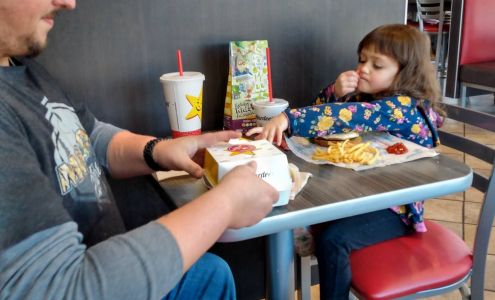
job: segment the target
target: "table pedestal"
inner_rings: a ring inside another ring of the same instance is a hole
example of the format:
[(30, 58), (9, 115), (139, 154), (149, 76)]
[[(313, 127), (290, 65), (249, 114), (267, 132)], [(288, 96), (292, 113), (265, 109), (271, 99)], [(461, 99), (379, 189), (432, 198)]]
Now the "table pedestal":
[(295, 290), (294, 265), (293, 230), (287, 230), (267, 236), (267, 271), (266, 273), (267, 299), (274, 300), (282, 299), (293, 300)]

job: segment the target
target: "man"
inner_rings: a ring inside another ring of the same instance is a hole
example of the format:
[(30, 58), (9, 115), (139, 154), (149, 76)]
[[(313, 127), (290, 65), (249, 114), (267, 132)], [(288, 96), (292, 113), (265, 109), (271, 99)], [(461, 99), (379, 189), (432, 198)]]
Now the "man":
[(203, 255), (226, 228), (237, 228), (254, 224), (267, 214), (278, 197), (276, 190), (255, 175), (256, 165), (252, 163), (232, 170), (217, 186), (185, 206), (133, 231), (123, 234), (123, 228), (104, 177), (104, 171), (117, 179), (151, 173), (153, 169), (184, 170), (198, 178), (202, 176), (198, 151), (210, 145), (239, 136), (236, 132), (221, 132), (172, 140), (160, 140), (153, 137), (137, 135), (97, 120), (85, 108), (74, 105), (42, 67), (29, 58), (40, 53), (46, 45), (47, 35), (55, 23), (55, 14), (61, 10), (75, 9), (75, 0), (0, 0), (0, 299), (158, 299), (166, 295), (168, 299), (233, 299), (235, 295), (231, 273), (225, 263), (213, 255)]

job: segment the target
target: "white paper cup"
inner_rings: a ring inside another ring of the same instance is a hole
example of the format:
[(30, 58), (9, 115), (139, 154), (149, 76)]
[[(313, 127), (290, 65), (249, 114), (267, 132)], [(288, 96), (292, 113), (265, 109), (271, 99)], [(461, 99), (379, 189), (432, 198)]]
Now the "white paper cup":
[(266, 100), (253, 102), (252, 105), (254, 109), (256, 117), (257, 126), (263, 126), (270, 120), (277, 115), (284, 111), (288, 106), (288, 101), (278, 98), (273, 98), (272, 101)]
[(205, 76), (199, 72), (183, 72), (183, 76), (180, 76), (178, 72), (165, 74), (160, 77), (164, 93), (168, 114), (170, 126), (173, 138), (184, 136), (201, 134), (202, 102), (203, 92), (203, 83)]

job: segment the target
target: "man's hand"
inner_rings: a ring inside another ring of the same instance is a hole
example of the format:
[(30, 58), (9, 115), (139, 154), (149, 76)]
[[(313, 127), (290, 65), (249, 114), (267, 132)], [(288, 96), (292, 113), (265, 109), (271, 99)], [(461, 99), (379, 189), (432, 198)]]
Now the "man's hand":
[(182, 170), (187, 172), (194, 177), (199, 178), (203, 175), (203, 171), (204, 149), (217, 143), (222, 141), (226, 142), (232, 138), (240, 138), (242, 133), (233, 131), (218, 131), (220, 132), (208, 133), (198, 136), (190, 136), (169, 140), (165, 140), (158, 143), (155, 147), (153, 153), (154, 160), (162, 167), (168, 170)]
[(236, 167), (224, 176), (220, 182), (212, 191), (220, 193), (227, 196), (226, 203), (229, 207), (231, 212), (230, 217), (229, 228), (239, 228), (252, 225), (257, 223), (271, 211), (273, 203), (277, 202), (279, 195), (275, 188), (256, 175), (256, 162), (253, 161), (248, 164)]
[(356, 71), (352, 70), (341, 73), (340, 75), (339, 75), (335, 83), (335, 96), (338, 98), (342, 97), (346, 95), (355, 91), (356, 91), (358, 84), (359, 79), (359, 75)]
[(181, 252), (183, 260), (184, 272), (213, 245), (227, 228), (239, 228), (252, 225), (258, 222), (270, 212), (279, 195), (275, 189), (256, 175), (256, 163), (252, 162), (245, 165), (238, 166), (225, 175), (217, 186), (185, 205), (158, 219), (157, 222), (166, 227), (174, 237)]
[(248, 136), (255, 134), (259, 134), (256, 137), (257, 140), (262, 139), (267, 139), (270, 143), (275, 141), (278, 146), (280, 146), (282, 142), (283, 133), (288, 127), (288, 121), (287, 117), (284, 112), (272, 118), (268, 123), (266, 123), (264, 127), (257, 127), (250, 130), (245, 134)]

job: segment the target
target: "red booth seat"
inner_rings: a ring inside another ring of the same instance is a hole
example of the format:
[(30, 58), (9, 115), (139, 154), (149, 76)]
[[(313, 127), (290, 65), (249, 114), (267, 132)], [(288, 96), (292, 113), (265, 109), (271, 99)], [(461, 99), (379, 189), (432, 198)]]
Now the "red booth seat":
[(495, 9), (495, 0), (464, 0), (464, 6), (463, 23), (462, 27), (460, 61), (461, 66), (466, 64), (495, 61), (495, 19), (494, 15)]
[(470, 250), (462, 239), (453, 232), (434, 222), (426, 221), (428, 232), (424, 233), (416, 233), (364, 248), (351, 254), (351, 261), (353, 288), (358, 295), (366, 299), (394, 299), (421, 291), (442, 287), (461, 280), (470, 272), (472, 265), (472, 255)]

